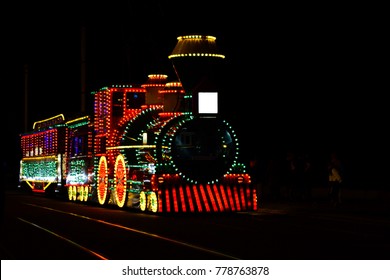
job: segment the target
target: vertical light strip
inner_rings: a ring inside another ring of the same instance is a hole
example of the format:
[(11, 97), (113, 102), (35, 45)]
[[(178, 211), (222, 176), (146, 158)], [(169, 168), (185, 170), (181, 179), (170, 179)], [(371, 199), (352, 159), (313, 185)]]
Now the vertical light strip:
[(194, 212), (195, 208), (194, 210), (194, 206), (191, 194), (191, 190), (189, 185), (186, 185), (186, 191), (188, 199), (190, 211), (193, 212)]
[(179, 192), (180, 198), (182, 209), (183, 212), (187, 212), (186, 205), (186, 200), (184, 194), (183, 187), (181, 184), (179, 187)]
[(197, 189), (197, 185), (193, 185), (193, 190), (195, 198), (196, 203), (198, 208), (198, 211), (201, 212), (203, 211), (201, 202), (199, 196), (198, 190)]
[(218, 208), (217, 206), (214, 198), (213, 195), (211, 188), (211, 187), (208, 183), (206, 187), (206, 188), (210, 198), (212, 204), (213, 210), (214, 212), (218, 212)]
[(220, 188), (220, 190), (222, 197), (225, 209), (230, 209), (229, 206), (226, 195), (225, 190), (223, 185), (221, 183)]
[(162, 193), (161, 190), (158, 190), (158, 194), (157, 192), (158, 197), (159, 198), (157, 198), (159, 202), (158, 205), (158, 212), (161, 213), (163, 212), (163, 201), (159, 199), (162, 197)]
[(221, 198), (219, 194), (219, 192), (216, 184), (214, 184), (213, 187), (214, 193), (216, 197), (216, 201), (217, 200), (220, 211), (224, 211), (224, 207), (222, 203)]
[(253, 210), (257, 211), (258, 209), (258, 200), (257, 193), (256, 189), (253, 189)]
[(237, 186), (233, 186), (234, 199), (236, 203), (237, 209), (237, 211), (241, 211), (241, 209), (239, 197), (237, 189)]
[(235, 211), (235, 205), (232, 193), (231, 188), (230, 186), (227, 186), (227, 189), (229, 201), (231, 206), (231, 210), (234, 211)]
[(173, 199), (174, 209), (175, 212), (178, 212), (178, 204), (177, 195), (175, 187), (173, 187), (172, 190)]
[(240, 195), (242, 204), (243, 210), (246, 210), (247, 206), (246, 208), (246, 204), (245, 195), (244, 190), (242, 185), (240, 188)]
[(167, 189), (165, 189), (166, 204), (166, 208), (167, 212), (171, 212), (171, 207), (170, 203), (169, 190)]
[(246, 189), (246, 197), (249, 210), (250, 209), (252, 209), (252, 205), (251, 194), (250, 188), (247, 184)]
[(205, 207), (207, 212), (210, 212), (210, 208), (208, 203), (205, 191), (203, 185), (200, 185), (200, 191), (202, 196), (203, 202), (204, 200)]

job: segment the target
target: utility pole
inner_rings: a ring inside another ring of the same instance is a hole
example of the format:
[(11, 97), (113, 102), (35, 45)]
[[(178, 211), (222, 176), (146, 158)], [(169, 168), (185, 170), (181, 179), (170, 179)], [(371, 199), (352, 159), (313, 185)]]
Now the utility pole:
[(25, 64), (24, 67), (24, 131), (27, 132), (28, 130), (28, 64)]
[(84, 115), (86, 111), (86, 29), (84, 24), (82, 22), (81, 29), (81, 111)]

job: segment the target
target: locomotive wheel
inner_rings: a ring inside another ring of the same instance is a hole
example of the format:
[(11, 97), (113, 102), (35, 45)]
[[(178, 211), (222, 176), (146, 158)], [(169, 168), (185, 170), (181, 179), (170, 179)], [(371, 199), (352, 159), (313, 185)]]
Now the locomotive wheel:
[(140, 209), (141, 211), (145, 211), (146, 210), (147, 202), (147, 197), (144, 191), (141, 191), (140, 194), (140, 199), (139, 197), (140, 203)]
[(76, 201), (77, 197), (77, 188), (78, 187), (74, 186), (72, 188), (71, 186), (72, 192), (72, 199), (70, 200)]
[(125, 161), (123, 155), (119, 154), (116, 160), (115, 167), (115, 194), (116, 202), (117, 206), (121, 208), (124, 206), (126, 199), (126, 183), (127, 179), (126, 176)]
[(89, 190), (88, 186), (84, 186), (83, 188), (82, 186), (83, 192), (83, 193), (82, 197), (84, 202), (87, 202), (88, 200), (89, 194)]
[(154, 213), (156, 213), (158, 210), (158, 198), (156, 193), (155, 192), (151, 192), (148, 196), (148, 210)]
[(69, 187), (68, 188), (68, 197), (69, 201), (72, 201), (73, 199), (73, 187), (71, 186)]
[(98, 201), (100, 205), (104, 205), (106, 202), (107, 195), (108, 191), (108, 172), (107, 161), (105, 156), (102, 156), (99, 161), (98, 172), (98, 182), (97, 189)]
[(87, 201), (88, 197), (88, 187), (84, 186), (80, 186), (79, 188), (78, 186), (79, 192), (79, 194), (78, 199), (83, 202)]
[(83, 201), (83, 187), (79, 186), (77, 188), (77, 194), (78, 194), (76, 199), (80, 201)]

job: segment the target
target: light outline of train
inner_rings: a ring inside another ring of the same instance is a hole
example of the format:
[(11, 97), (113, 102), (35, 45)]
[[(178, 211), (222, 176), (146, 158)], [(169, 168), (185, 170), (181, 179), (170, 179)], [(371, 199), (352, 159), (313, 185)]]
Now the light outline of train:
[[(115, 205), (119, 208), (132, 208), (149, 212), (224, 212), (257, 210), (257, 194), (244, 164), (239, 162), (239, 148), (237, 136), (231, 126), (215, 112), (211, 114), (196, 114), (189, 107), (193, 99), (193, 94), (184, 90), (180, 82), (167, 82), (167, 75), (159, 74), (152, 74), (146, 83), (141, 85), (113, 85), (94, 92), (94, 118), (88, 115), (73, 117), (68, 120), (61, 114), (34, 123), (32, 132), (21, 134), (21, 145), (23, 156), (20, 165), (20, 186), (28, 186), (33, 192), (52, 193), (65, 196), (69, 201), (92, 202), (102, 206)], [(205, 143), (210, 143), (210, 134), (217, 152), (211, 151)], [(203, 141), (203, 146), (192, 143), (197, 140)], [(192, 168), (189, 163), (195, 164), (196, 168)], [(213, 159), (220, 164), (213, 165)], [(190, 37), (178, 37), (186, 40)], [(218, 144), (214, 144), (216, 137)]]

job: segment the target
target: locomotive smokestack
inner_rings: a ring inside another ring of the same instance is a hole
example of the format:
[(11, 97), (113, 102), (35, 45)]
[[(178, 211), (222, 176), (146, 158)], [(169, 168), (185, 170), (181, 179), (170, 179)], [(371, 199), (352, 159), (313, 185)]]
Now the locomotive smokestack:
[[(187, 95), (192, 95), (191, 101), (192, 101), (191, 107), (194, 113), (200, 113), (199, 100), (199, 93), (214, 93), (214, 99), (217, 100), (220, 89), (220, 84), (219, 80), (221, 76), (222, 66), (222, 61), (225, 57), (224, 55), (220, 54), (216, 44), (216, 37), (201, 35), (191, 35), (187, 36), (181, 36), (177, 38), (178, 41), (173, 51), (168, 57), (172, 62), (174, 68), (178, 79), (181, 83)], [(213, 109), (208, 113), (217, 113), (218, 109)]]

